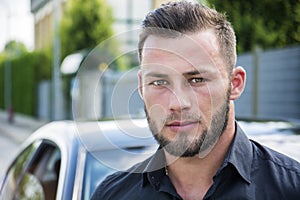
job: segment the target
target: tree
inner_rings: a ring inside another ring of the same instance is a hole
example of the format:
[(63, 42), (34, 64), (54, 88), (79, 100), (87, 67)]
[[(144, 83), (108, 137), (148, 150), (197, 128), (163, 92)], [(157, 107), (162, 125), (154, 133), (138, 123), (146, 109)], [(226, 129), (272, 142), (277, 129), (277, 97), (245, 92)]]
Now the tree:
[(6, 44), (4, 48), (4, 52), (9, 56), (11, 57), (18, 56), (22, 54), (27, 52), (27, 48), (26, 47), (22, 42), (14, 41), (16, 40), (12, 40), (7, 43)]
[(113, 33), (112, 28), (113, 19), (111, 9), (105, 1), (106, 0), (68, 0), (65, 8), (64, 13), (61, 24), (61, 40), (62, 58), (76, 51), (88, 48), (93, 48), (102, 41), (112, 36)]
[(262, 48), (281, 47), (286, 45), (299, 44), (300, 40), (300, 5), (299, 0), (284, 0), (286, 1), (278, 0), (251, 0), (247, 1), (241, 0), (208, 0), (209, 4), (212, 4), (219, 12), (225, 12), (232, 24), (236, 32), (238, 43), (238, 52), (252, 51), (256, 45)]

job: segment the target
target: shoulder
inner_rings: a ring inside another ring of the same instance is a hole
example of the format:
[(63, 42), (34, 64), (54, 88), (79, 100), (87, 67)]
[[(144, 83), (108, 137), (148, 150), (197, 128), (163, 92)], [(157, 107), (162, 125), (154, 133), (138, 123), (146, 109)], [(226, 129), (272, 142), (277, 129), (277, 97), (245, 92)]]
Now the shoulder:
[(252, 169), (253, 171), (252, 176), (258, 176), (269, 177), (264, 180), (266, 180), (273, 184), (278, 184), (283, 189), (289, 189), (293, 188), (298, 190), (300, 183), (300, 163), (293, 159), (287, 156), (265, 146), (257, 142), (251, 140), (253, 148), (253, 158)]
[(269, 163), (277, 167), (278, 168), (282, 168), (288, 171), (295, 172), (297, 175), (297, 172), (300, 176), (300, 163), (284, 154), (278, 152), (259, 143), (255, 141), (251, 140), (250, 140), (254, 148), (253, 149), (257, 159), (262, 163)]

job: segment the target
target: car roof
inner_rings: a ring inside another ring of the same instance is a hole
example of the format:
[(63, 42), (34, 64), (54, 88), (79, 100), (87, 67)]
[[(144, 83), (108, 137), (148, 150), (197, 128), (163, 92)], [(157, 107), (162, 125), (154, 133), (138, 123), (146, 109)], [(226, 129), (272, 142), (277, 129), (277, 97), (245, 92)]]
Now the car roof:
[[(152, 146), (157, 144), (148, 127), (147, 119), (128, 119), (126, 120), (94, 121), (55, 121), (45, 125), (39, 129), (28, 139), (27, 143), (39, 139), (46, 139), (54, 142), (61, 147), (71, 149), (73, 145), (81, 145), (89, 151), (95, 151), (122, 148), (131, 148), (147, 146)], [(279, 122), (260, 121), (239, 119), (241, 126), (245, 129), (248, 134), (275, 133), (282, 132), (284, 130), (290, 131), (292, 125), (293, 131), (295, 126), (288, 122), (279, 121)]]
[(157, 145), (148, 127), (147, 121), (144, 119), (132, 119), (130, 120), (122, 120), (100, 121), (87, 122), (75, 121), (55, 121), (43, 126), (36, 131), (31, 136), (26, 143), (36, 140), (40, 139), (44, 139), (52, 141), (58, 145), (63, 146), (70, 149), (74, 145), (78, 144), (83, 146), (89, 151), (94, 151), (114, 149), (121, 148), (132, 148), (146, 146), (150, 146)]

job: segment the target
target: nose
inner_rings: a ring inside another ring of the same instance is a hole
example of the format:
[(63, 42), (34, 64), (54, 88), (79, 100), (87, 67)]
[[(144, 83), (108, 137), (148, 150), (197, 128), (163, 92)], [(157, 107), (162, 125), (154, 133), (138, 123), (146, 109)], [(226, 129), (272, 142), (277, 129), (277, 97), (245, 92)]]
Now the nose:
[(170, 90), (170, 92), (168, 106), (169, 104), (169, 110), (174, 111), (172, 112), (176, 111), (179, 112), (183, 110), (187, 110), (191, 108), (192, 104), (193, 93), (192, 93), (190, 88), (185, 86), (179, 86), (177, 87), (173, 87), (171, 92)]

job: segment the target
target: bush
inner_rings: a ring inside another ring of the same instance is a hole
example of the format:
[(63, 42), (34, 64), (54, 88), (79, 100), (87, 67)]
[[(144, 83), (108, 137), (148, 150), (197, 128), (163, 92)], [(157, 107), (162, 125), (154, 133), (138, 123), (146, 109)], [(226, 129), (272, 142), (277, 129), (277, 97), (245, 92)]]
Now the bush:
[(0, 62), (0, 94), (3, 98), (0, 99), (0, 107), (5, 109), (5, 69), (7, 62), (10, 62), (11, 72), (11, 87), (12, 91), (11, 104), (15, 112), (21, 113), (33, 116), (35, 116), (37, 112), (37, 91), (38, 85), (41, 80), (50, 79), (51, 77), (51, 63), (50, 58), (43, 53), (39, 52), (29, 52), (19, 55), (21, 56), (11, 58), (7, 58), (1, 61)]

